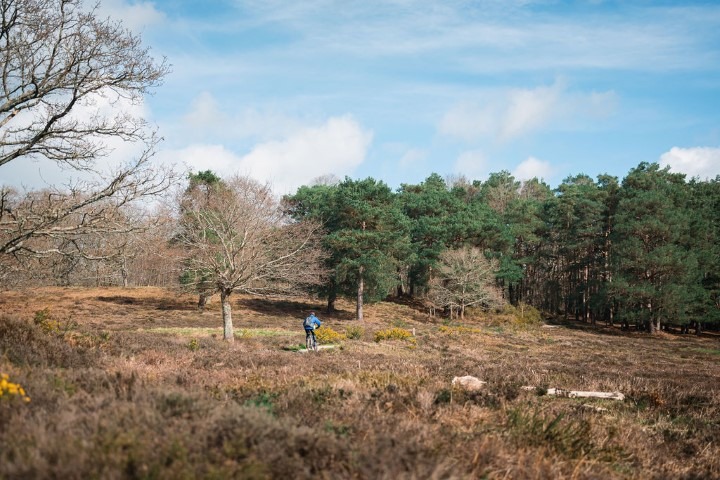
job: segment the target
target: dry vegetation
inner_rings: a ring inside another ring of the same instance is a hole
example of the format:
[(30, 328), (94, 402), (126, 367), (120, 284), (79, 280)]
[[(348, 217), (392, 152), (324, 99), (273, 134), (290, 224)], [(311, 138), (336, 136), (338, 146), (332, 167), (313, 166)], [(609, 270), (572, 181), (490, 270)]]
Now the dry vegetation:
[[(720, 478), (720, 339), (710, 336), (649, 335), (567, 324), (546, 327), (515, 321), (511, 314), (483, 318), (470, 315), (461, 323), (448, 323), (410, 305), (383, 303), (367, 307), (362, 329), (352, 319), (352, 305), (340, 303), (337, 316), (320, 315), (325, 326), (353, 337), (317, 354), (299, 353), (296, 345), (305, 343), (300, 321), (309, 309), (320, 309), (320, 302), (264, 301), (240, 297), (233, 304), (238, 339), (232, 345), (222, 341), (221, 316), (217, 300), (203, 315), (194, 309), (196, 299), (159, 289), (48, 289), (0, 293), (0, 369), (32, 399), (0, 398), (0, 478), (579, 478)], [(560, 398), (542, 394), (547, 387), (624, 392), (626, 401)], [(473, 394), (450, 388), (453, 376), (472, 375), (488, 382), (484, 390)], [(377, 331), (415, 331), (411, 340), (399, 335), (375, 342)]]

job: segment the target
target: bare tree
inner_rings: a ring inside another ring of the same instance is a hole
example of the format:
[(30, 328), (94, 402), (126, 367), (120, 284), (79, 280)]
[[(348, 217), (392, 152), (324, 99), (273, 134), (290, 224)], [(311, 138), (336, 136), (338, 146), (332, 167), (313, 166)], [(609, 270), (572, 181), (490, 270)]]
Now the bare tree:
[(478, 306), (489, 309), (502, 305), (502, 296), (500, 292), (495, 286), (495, 273), (497, 269), (496, 262), (488, 260), (480, 249), (467, 247), (462, 249), (446, 251), (440, 255), (439, 264), (435, 274), (430, 283), (429, 299), (438, 306), (451, 309), (451, 317), (453, 310), (458, 309), (461, 318), (464, 318), (465, 308), (473, 306)]
[[(139, 105), (147, 92), (158, 84), (169, 69), (164, 61), (156, 62), (141, 43), (141, 39), (124, 28), (120, 23), (98, 18), (96, 8), (85, 12), (82, 0), (0, 0), (0, 167), (11, 162), (28, 162), (43, 157), (79, 174), (84, 180), (76, 180), (62, 186), (53, 185), (42, 191), (21, 194), (8, 187), (0, 186), (0, 256), (40, 255), (63, 252), (58, 243), (77, 246), (79, 236), (94, 232), (109, 234), (126, 232), (131, 225), (122, 225), (112, 220), (117, 211), (135, 200), (164, 191), (172, 179), (171, 172), (152, 168), (150, 162), (158, 137), (143, 118), (119, 107)], [(130, 143), (138, 146), (141, 153), (135, 158), (109, 168), (100, 160), (112, 154), (112, 142), (120, 144)], [(35, 241), (39, 239), (61, 239), (65, 242)]]
[(174, 216), (165, 214), (165, 212), (155, 210), (150, 220), (152, 227), (145, 230), (140, 236), (136, 246), (139, 251), (128, 261), (129, 279), (130, 285), (148, 285), (166, 287), (176, 287), (178, 283), (177, 272), (182, 257), (180, 252), (169, 244), (169, 240), (175, 232), (176, 222)]
[(159, 194), (167, 188), (172, 175), (166, 171), (153, 171), (147, 170), (138, 175), (138, 171), (130, 172), (126, 171), (103, 186), (98, 182), (85, 182), (65, 188), (54, 187), (39, 191), (21, 193), (9, 187), (0, 187), (0, 253), (18, 259), (23, 256), (40, 256), (52, 254), (98, 256), (83, 250), (83, 240), (92, 235), (115, 236), (128, 234), (137, 230), (139, 223), (123, 213), (134, 202), (146, 196)]
[(293, 222), (283, 211), (269, 188), (246, 177), (236, 176), (201, 189), (187, 189), (180, 199), (179, 230), (175, 240), (186, 252), (183, 275), (186, 285), (198, 291), (209, 293), (220, 292), (225, 340), (234, 341), (230, 299), (231, 293), (240, 292), (259, 296), (298, 295), (302, 293), (302, 287), (319, 284), (322, 280), (322, 251), (319, 244), (320, 226), (310, 222)]
[(104, 138), (120, 138), (124, 140), (148, 142), (151, 138), (144, 120), (122, 112), (113, 117), (98, 113), (80, 117), (72, 113), (81, 107), (91, 105), (101, 96), (138, 103), (149, 88), (156, 87), (168, 69), (165, 63), (156, 63), (138, 37), (122, 27), (121, 23), (98, 19), (95, 10), (84, 12), (82, 0), (0, 0), (0, 61), (2, 65), (2, 90), (0, 94), (0, 166), (16, 159), (40, 155), (75, 168), (91, 168), (98, 157), (108, 153)]

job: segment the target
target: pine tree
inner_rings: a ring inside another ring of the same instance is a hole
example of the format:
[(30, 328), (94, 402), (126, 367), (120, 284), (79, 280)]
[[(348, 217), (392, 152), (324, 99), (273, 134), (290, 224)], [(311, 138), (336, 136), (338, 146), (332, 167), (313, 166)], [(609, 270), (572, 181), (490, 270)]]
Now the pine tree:
[(285, 198), (294, 218), (312, 218), (322, 221), (327, 233), (322, 243), (328, 254), (327, 265), (331, 271), (330, 279), (324, 290), (328, 300), (328, 310), (332, 310), (338, 294), (353, 296), (357, 298), (356, 319), (363, 320), (363, 302), (384, 299), (400, 282), (400, 272), (402, 265), (406, 265), (411, 254), (409, 221), (402, 211), (397, 197), (385, 183), (369, 178), (357, 181), (347, 178), (336, 186), (301, 187), (296, 195)]
[(619, 196), (615, 230), (612, 235), (613, 247), (614, 279), (611, 290), (621, 304), (619, 314), (627, 326), (630, 321), (646, 325), (650, 332), (660, 330), (662, 322), (683, 322), (693, 297), (694, 287), (697, 283), (697, 259), (689, 244), (691, 232), (686, 187), (683, 175), (670, 173), (668, 168), (662, 169), (656, 164), (641, 163), (638, 167), (632, 170), (623, 181)]

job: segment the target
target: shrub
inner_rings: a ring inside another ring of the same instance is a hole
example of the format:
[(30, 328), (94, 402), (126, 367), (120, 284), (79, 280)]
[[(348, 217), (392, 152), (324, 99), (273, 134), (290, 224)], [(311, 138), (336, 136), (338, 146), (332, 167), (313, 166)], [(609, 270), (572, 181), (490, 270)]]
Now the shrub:
[(391, 325), (394, 327), (399, 328), (406, 328), (408, 325), (408, 323), (402, 319), (395, 319), (391, 321)]
[(408, 330), (400, 328), (395, 327), (390, 329), (380, 330), (375, 333), (375, 341), (379, 342), (383, 340), (414, 340), (412, 333)]
[(315, 330), (315, 334), (319, 343), (324, 344), (335, 343), (339, 343), (345, 338), (343, 335), (329, 327), (324, 326)]
[(566, 418), (563, 413), (544, 415), (536, 411), (524, 411), (520, 409), (515, 409), (508, 412), (508, 432), (519, 444), (537, 447), (542, 446), (549, 448), (560, 454), (573, 458), (580, 457), (587, 454), (595, 448), (590, 433), (591, 428), (588, 420)]
[(43, 309), (36, 311), (34, 317), (34, 323), (40, 327), (44, 333), (49, 334), (56, 334), (60, 332), (60, 322), (52, 318), (52, 316), (49, 308), (47, 307)]
[(266, 410), (270, 414), (274, 414), (275, 407), (275, 403), (279, 396), (277, 393), (271, 393), (264, 391), (260, 391), (256, 395), (252, 397), (247, 399), (244, 403), (245, 406), (258, 408)]
[(539, 326), (542, 322), (542, 316), (539, 310), (529, 305), (521, 303), (517, 307), (507, 303), (502, 313), (511, 317), (511, 321), (515, 326), (526, 327)]
[(63, 368), (86, 367), (93, 365), (97, 358), (94, 350), (80, 345), (74, 347), (70, 345), (59, 336), (46, 334), (41, 327), (31, 322), (25, 321), (15, 317), (0, 315), (0, 355), (15, 365), (46, 366), (51, 366)]
[(356, 340), (358, 340), (362, 338), (364, 334), (364, 328), (359, 326), (348, 326), (345, 333), (346, 338)]
[(8, 374), (2, 373), (0, 376), (0, 400), (3, 400), (5, 398), (21, 398), (25, 402), (30, 402), (30, 397), (26, 395), (26, 392), (20, 384), (11, 382)]
[(189, 350), (194, 351), (195, 351), (199, 350), (200, 346), (198, 340), (194, 338), (190, 340), (187, 346)]

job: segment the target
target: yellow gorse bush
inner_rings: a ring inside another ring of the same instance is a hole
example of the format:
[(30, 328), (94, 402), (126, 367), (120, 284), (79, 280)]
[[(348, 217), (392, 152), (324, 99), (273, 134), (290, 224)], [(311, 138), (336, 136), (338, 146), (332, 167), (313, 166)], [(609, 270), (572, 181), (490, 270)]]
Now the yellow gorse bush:
[(319, 343), (324, 344), (335, 343), (339, 343), (346, 338), (344, 335), (336, 331), (329, 327), (323, 326), (315, 330), (315, 334), (317, 339)]
[(393, 328), (382, 330), (375, 332), (375, 341), (379, 342), (383, 340), (406, 340), (413, 341), (414, 339), (411, 331), (401, 328), (396, 327)]
[(44, 333), (49, 334), (56, 334), (60, 332), (60, 322), (52, 318), (51, 312), (49, 308), (44, 308), (46, 309), (39, 310), (35, 312), (34, 323), (40, 327)]
[(17, 397), (21, 398), (25, 402), (30, 402), (30, 397), (26, 395), (25, 391), (21, 385), (10, 381), (9, 376), (3, 372), (0, 376), (0, 401), (4, 398), (8, 398)]

